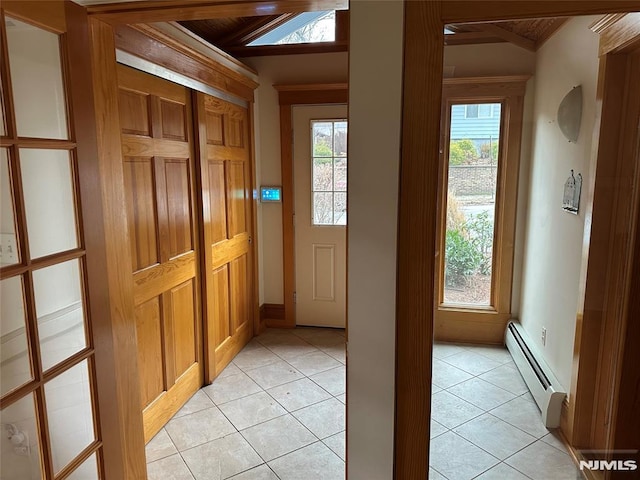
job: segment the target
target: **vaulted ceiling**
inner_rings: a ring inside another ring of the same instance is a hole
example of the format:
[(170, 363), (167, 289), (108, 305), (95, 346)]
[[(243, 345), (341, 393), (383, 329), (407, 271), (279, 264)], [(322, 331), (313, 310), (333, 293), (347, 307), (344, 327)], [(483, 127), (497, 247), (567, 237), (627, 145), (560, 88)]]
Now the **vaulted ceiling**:
[[(308, 53), (315, 51), (348, 51), (347, 36), (345, 32), (336, 35), (336, 42), (314, 45), (289, 45), (273, 47), (246, 47), (249, 43), (296, 16), (293, 12), (279, 15), (201, 20), (181, 21), (180, 24), (206, 41), (235, 56), (240, 57), (269, 54)], [(447, 29), (455, 33), (445, 35), (445, 45), (509, 42), (531, 51), (535, 50), (565, 23), (566, 18), (549, 18), (489, 23), (449, 25)], [(344, 25), (348, 25), (348, 11), (338, 11), (337, 29), (345, 29)]]

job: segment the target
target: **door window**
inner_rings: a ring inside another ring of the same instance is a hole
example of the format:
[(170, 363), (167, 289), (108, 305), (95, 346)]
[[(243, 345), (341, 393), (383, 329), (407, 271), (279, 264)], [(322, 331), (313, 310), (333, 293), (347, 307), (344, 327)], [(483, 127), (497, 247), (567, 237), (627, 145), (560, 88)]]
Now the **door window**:
[(312, 225), (347, 225), (347, 120), (340, 120), (311, 121), (312, 139)]

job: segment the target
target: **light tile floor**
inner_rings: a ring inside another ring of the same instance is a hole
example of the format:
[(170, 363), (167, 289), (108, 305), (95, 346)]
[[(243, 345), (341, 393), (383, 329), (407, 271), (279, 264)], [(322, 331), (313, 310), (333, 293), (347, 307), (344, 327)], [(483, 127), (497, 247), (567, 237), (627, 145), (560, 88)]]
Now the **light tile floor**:
[(344, 330), (299, 328), (293, 330), (270, 330), (251, 341), (234, 359), (212, 384), (200, 389), (149, 443), (146, 448), (149, 480), (221, 480), (229, 478), (239, 480), (343, 480), (345, 475), (345, 422), (346, 360)]
[[(270, 330), (250, 342), (212, 384), (198, 391), (146, 447), (149, 480), (221, 480), (229, 478), (240, 480), (343, 480), (345, 470), (345, 422), (346, 360), (343, 330), (299, 328), (294, 330)], [(561, 441), (542, 424), (540, 414), (506, 348), (436, 344), (434, 348), (430, 467), (429, 479), (468, 480), (560, 480), (581, 478)]]
[(564, 446), (554, 432), (546, 429), (542, 422), (540, 413), (507, 350), (503, 348), (446, 344), (434, 344), (430, 468), (429, 479), (470, 480), (573, 480), (582, 478)]

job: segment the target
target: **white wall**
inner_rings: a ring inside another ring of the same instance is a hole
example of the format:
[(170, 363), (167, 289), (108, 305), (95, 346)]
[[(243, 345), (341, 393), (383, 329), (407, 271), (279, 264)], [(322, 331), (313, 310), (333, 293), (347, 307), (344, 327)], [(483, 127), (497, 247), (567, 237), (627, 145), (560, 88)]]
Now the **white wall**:
[(496, 75), (511, 75), (530, 74), (534, 72), (536, 54), (509, 43), (495, 43), (489, 44), (447, 46), (444, 50), (444, 67), (455, 66), (453, 77), (491, 76)]
[[(255, 94), (256, 168), (257, 174), (256, 185), (281, 185), (279, 105), (277, 91), (273, 88), (273, 84), (318, 83), (347, 83), (347, 52), (337, 53), (256, 57), (242, 60), (258, 72), (260, 85)], [(282, 213), (281, 204), (258, 204), (258, 223), (259, 239), (258, 244), (260, 280), (259, 303), (283, 304), (283, 257), (282, 234)]]
[[(537, 52), (531, 167), (530, 172), (526, 243), (522, 284), (521, 322), (564, 387), (569, 390), (571, 377), (573, 348), (584, 223), (583, 212), (576, 216), (562, 211), (563, 186), (572, 169), (583, 176), (585, 186), (591, 173), (588, 170), (596, 105), (596, 85), (598, 66), (598, 36), (588, 29), (595, 17), (580, 17), (571, 20)], [(569, 143), (558, 128), (556, 117), (558, 106), (567, 92), (577, 85), (583, 85), (583, 106), (582, 123), (577, 143)], [(546, 346), (542, 346), (541, 331), (543, 325), (547, 330)], [(582, 207), (587, 200), (583, 190)]]
[(349, 142), (348, 315), (349, 334), (347, 383), (348, 387), (348, 475), (351, 480), (393, 479), (394, 409), (396, 250), (402, 78), (403, 2), (354, 1), (350, 3), (349, 128)]

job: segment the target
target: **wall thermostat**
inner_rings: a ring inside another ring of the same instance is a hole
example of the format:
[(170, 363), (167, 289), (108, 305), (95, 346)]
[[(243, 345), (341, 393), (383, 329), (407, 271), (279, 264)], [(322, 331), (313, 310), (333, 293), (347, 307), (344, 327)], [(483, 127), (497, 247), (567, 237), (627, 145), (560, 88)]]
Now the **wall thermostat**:
[(260, 186), (260, 198), (261, 202), (282, 202), (282, 187), (278, 186)]

